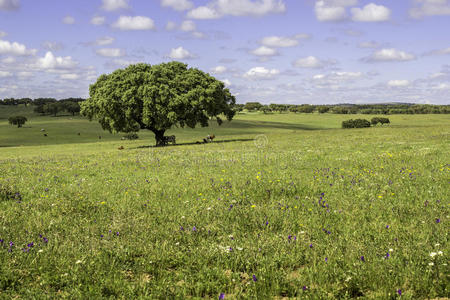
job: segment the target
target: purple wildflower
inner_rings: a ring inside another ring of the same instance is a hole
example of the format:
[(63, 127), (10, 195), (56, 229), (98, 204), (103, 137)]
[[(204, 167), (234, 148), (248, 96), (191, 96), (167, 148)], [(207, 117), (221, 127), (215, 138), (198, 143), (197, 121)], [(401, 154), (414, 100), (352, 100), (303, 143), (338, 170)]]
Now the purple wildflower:
[(5, 241), (2, 239), (0, 239), (0, 243), (3, 243)]
[(194, 226), (192, 230), (192, 231), (196, 232), (197, 230), (196, 226)]
[(219, 300), (221, 300), (225, 299), (225, 294), (224, 293), (220, 293), (219, 298)]
[(26, 245), (30, 248), (34, 246), (34, 243), (32, 242)]
[(103, 238), (104, 236), (105, 235), (101, 234), (100, 237)]
[(45, 237), (43, 237), (43, 241), (46, 243), (48, 243), (48, 239)]
[(385, 257), (387, 260), (390, 256), (389, 252), (387, 252)]
[(325, 257), (325, 261), (327, 264), (328, 261), (328, 257)]
[(304, 292), (305, 291), (307, 290), (307, 286), (303, 286), (302, 288)]
[(267, 226), (269, 223), (267, 220), (265, 224)]
[(11, 240), (9, 243), (10, 248), (11, 247), (15, 245), (14, 244)]
[(440, 218), (437, 218), (436, 221), (436, 223), (440, 223)]
[(116, 235), (119, 236), (119, 232), (116, 232)]
[(361, 256), (360, 258), (362, 262), (365, 262), (365, 260), (364, 256)]
[(256, 275), (253, 274), (252, 278), (253, 276), (253, 281), (256, 282), (257, 280), (257, 279)]
[(398, 289), (397, 292), (400, 297), (402, 294), (402, 293), (401, 289)]
[(47, 188), (45, 188), (45, 192), (48, 192), (50, 190)]
[(390, 226), (388, 225), (386, 225), (386, 229), (389, 229)]
[(313, 244), (312, 243), (308, 246), (311, 248), (313, 248)]
[(184, 231), (184, 230), (183, 226), (180, 226), (180, 230), (183, 231)]
[(290, 235), (288, 235), (288, 241), (291, 242), (291, 240), (292, 236)]

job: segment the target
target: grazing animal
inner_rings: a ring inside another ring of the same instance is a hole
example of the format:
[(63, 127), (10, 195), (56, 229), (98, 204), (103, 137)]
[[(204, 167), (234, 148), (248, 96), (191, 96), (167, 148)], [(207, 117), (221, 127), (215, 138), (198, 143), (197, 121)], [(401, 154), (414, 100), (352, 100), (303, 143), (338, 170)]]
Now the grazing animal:
[(39, 131), (44, 132), (45, 132), (45, 129), (42, 129)]
[(176, 139), (175, 135), (170, 135), (172, 136), (165, 136), (164, 139), (164, 144), (167, 145), (170, 141), (174, 146), (176, 143)]
[(103, 137), (100, 136), (97, 138), (101, 139)]
[(47, 137), (48, 136), (45, 132), (44, 136)]
[(122, 146), (118, 147), (118, 150), (123, 150), (124, 148), (125, 147)]
[(203, 140), (204, 143), (212, 142), (214, 140), (215, 136), (214, 134), (210, 135), (209, 135), (205, 138)]

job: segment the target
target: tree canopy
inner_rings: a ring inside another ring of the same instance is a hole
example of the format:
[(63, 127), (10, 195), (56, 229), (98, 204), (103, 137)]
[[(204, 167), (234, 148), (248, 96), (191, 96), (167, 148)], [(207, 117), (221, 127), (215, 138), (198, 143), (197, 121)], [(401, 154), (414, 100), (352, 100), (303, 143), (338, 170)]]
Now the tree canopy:
[(124, 69), (119, 69), (107, 75), (103, 74), (90, 87), (90, 97), (81, 104), (81, 113), (91, 119), (97, 117), (103, 129), (112, 132), (130, 132), (147, 129), (155, 133), (156, 145), (164, 145), (164, 132), (175, 125), (182, 127), (187, 126), (193, 128), (198, 124), (204, 127), (208, 126), (209, 118), (214, 117), (220, 125), (222, 121), (219, 115), (224, 115), (230, 122), (235, 114), (235, 98), (221, 81), (195, 68), (188, 68), (186, 64), (178, 62), (170, 62), (152, 66), (142, 63), (131, 65)]
[(27, 119), (26, 117), (22, 116), (11, 116), (13, 117), (9, 117), (8, 122), (12, 125), (17, 125), (19, 129), (22, 125), (26, 123)]

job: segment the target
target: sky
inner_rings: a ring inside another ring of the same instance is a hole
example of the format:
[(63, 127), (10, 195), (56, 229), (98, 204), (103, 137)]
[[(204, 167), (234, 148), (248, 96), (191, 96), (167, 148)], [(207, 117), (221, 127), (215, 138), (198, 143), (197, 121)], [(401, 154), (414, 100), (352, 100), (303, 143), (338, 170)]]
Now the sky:
[(209, 73), (225, 83), (239, 103), (257, 101), (263, 103), (314, 104), (404, 102), (431, 104), (450, 104), (450, 0), (63, 0), (0, 0), (0, 98), (45, 97), (61, 98), (74, 97), (89, 97), (89, 85), (94, 83), (99, 76), (135, 63), (144, 62), (152, 65), (177, 60)]

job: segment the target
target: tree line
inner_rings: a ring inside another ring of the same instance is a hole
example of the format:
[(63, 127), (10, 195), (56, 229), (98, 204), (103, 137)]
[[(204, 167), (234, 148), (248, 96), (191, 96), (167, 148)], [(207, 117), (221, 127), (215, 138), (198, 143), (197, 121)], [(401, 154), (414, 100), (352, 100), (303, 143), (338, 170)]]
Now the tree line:
[(244, 104), (236, 104), (235, 109), (239, 112), (244, 110), (251, 111), (257, 111), (265, 113), (285, 113), (289, 112), (298, 113), (312, 113), (316, 112), (321, 113), (348, 114), (382, 114), (386, 115), (391, 114), (450, 114), (450, 105), (413, 104), (402, 103), (386, 104), (365, 104), (361, 105), (357, 104), (321, 105), (314, 105), (304, 104), (300, 105), (278, 104), (272, 104), (264, 105), (258, 102), (248, 102)]
[(51, 115), (55, 116), (61, 112), (66, 112), (70, 113), (74, 116), (80, 112), (80, 103), (86, 100), (82, 98), (68, 98), (57, 100), (54, 98), (38, 98), (34, 99), (28, 98), (21, 98), (17, 99), (13, 98), (7, 98), (0, 101), (0, 105), (8, 105), (12, 106), (23, 105), (27, 106), (31, 105), (35, 106), (34, 111), (41, 114), (46, 115)]

